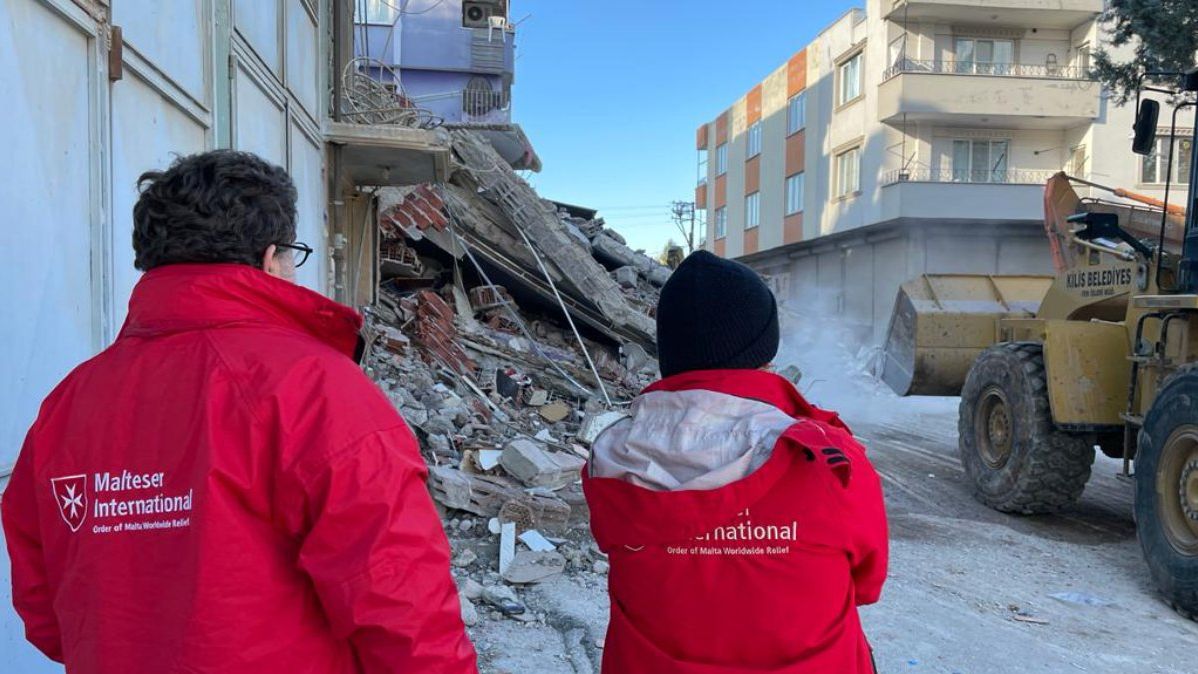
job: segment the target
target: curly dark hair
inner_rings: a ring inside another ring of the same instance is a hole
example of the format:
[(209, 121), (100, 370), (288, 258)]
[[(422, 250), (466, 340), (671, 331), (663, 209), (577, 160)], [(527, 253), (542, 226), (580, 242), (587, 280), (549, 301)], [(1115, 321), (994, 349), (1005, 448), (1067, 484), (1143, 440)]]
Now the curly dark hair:
[(138, 180), (139, 198), (133, 210), (133, 243), (136, 269), (146, 271), (163, 265), (183, 263), (237, 263), (260, 267), (263, 254), (270, 245), (295, 242), (297, 191), (287, 171), (250, 153), (228, 150), (217, 150), (177, 158), (166, 171), (145, 171)]

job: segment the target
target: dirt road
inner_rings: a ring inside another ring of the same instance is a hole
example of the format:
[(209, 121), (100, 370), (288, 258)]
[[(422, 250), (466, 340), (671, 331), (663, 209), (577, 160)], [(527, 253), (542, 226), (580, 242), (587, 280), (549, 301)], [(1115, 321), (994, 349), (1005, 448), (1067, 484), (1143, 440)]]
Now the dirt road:
[(1160, 672), (1191, 673), (1198, 671), (1198, 624), (1179, 617), (1158, 599), (1140, 554), (1131, 515), (1132, 485), (1116, 478), (1120, 463), (1100, 457), (1081, 502), (1056, 516), (1016, 517), (994, 512), (973, 501), (956, 457), (955, 418), (921, 417), (918, 432), (891, 424), (861, 424), (855, 431), (868, 442), (886, 489), (892, 541), (891, 572), (882, 603), (863, 612), (882, 672), (1022, 673), (1027, 672)]
[[(1198, 673), (1198, 624), (1178, 617), (1158, 599), (1140, 554), (1131, 517), (1131, 485), (1116, 478), (1120, 463), (1100, 458), (1081, 502), (1058, 516), (1016, 517), (996, 513), (972, 500), (956, 455), (955, 417), (950, 400), (912, 409), (906, 421), (855, 421), (852, 409), (846, 412), (850, 423), (869, 448), (886, 490), (892, 538), (891, 574), (881, 603), (862, 612), (882, 672), (993, 674), (1038, 672), (1153, 673)], [(601, 577), (562, 577), (524, 592), (524, 599), (545, 622), (485, 621), (474, 634), (488, 672), (596, 672), (597, 640), (604, 636), (607, 604)]]

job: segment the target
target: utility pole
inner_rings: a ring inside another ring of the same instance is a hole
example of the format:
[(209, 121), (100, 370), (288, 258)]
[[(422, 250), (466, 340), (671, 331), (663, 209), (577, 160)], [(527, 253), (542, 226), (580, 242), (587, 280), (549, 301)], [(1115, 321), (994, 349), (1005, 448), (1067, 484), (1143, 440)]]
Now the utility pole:
[(687, 253), (693, 253), (695, 249), (695, 202), (673, 201), (671, 207), (672, 217), (682, 236), (687, 246)]

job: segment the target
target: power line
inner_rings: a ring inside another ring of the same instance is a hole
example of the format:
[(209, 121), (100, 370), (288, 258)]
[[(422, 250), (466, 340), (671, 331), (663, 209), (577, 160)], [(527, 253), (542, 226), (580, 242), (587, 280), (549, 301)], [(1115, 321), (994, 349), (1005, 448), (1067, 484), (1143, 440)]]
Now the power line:
[(672, 206), (669, 204), (654, 204), (650, 205), (640, 205), (636, 206), (630, 205), (594, 207), (594, 210), (601, 211), (620, 210), (661, 209), (668, 210)]

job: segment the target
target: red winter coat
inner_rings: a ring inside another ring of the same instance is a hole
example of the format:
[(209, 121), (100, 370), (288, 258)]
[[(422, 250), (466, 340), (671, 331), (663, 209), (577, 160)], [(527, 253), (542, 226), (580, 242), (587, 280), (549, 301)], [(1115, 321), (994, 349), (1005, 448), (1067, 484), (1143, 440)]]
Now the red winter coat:
[(595, 538), (610, 557), (611, 618), (604, 652), (603, 671), (615, 674), (862, 674), (873, 672), (870, 649), (859, 622), (857, 606), (877, 602), (886, 575), (887, 535), (880, 483), (863, 450), (835, 415), (812, 407), (784, 378), (762, 371), (730, 370), (683, 373), (653, 384), (633, 403), (631, 416), (601, 433), (583, 480)]
[(361, 319), (355, 312), (307, 290), (242, 265), (175, 265), (147, 272), (134, 291), (126, 324), (115, 344), (71, 373), (46, 400), (26, 440), (2, 502), (4, 527), (13, 568), (13, 598), (30, 642), (73, 674), (330, 674), (476, 672), (475, 653), (465, 633), (449, 568), (448, 545), (424, 482), (427, 473), (412, 434), (382, 393), (366, 378), (352, 359)]

